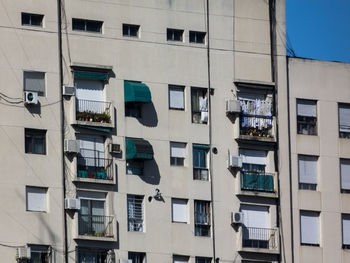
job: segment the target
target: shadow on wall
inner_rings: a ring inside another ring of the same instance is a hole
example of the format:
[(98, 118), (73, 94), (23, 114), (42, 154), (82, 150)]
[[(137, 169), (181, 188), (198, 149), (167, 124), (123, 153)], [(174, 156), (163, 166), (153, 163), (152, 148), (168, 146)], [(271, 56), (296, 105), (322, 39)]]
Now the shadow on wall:
[(144, 162), (144, 174), (139, 177), (146, 183), (154, 185), (159, 185), (160, 181), (160, 174), (158, 166), (155, 160), (149, 160)]
[(157, 113), (154, 106), (153, 102), (149, 103), (147, 103), (142, 105), (142, 117), (137, 120), (143, 125), (149, 127), (156, 127), (158, 123), (158, 120)]

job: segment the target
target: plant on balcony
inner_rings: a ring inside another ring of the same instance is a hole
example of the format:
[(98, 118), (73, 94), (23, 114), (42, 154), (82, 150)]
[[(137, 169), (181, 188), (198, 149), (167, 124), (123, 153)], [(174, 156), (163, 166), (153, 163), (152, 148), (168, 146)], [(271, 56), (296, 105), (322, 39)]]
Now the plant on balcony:
[(111, 122), (111, 118), (110, 117), (106, 112), (100, 113), (96, 113), (89, 111), (85, 111), (83, 112), (77, 112), (76, 116), (77, 120), (82, 121), (98, 122), (105, 123), (109, 123)]

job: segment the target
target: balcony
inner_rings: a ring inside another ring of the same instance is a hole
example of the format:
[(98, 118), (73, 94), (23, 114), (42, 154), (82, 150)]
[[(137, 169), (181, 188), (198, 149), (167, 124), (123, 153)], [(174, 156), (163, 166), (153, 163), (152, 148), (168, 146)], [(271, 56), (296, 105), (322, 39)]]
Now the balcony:
[(114, 116), (113, 109), (111, 102), (107, 102), (87, 100), (76, 99), (76, 121), (78, 125), (95, 126), (100, 127), (113, 128), (114, 123), (113, 116)]
[(279, 234), (277, 228), (268, 228), (248, 227), (242, 226), (241, 231), (242, 241), (240, 251), (261, 253), (278, 254), (279, 252)]
[(277, 187), (276, 189), (277, 183), (277, 173), (267, 173), (253, 172), (249, 172), (241, 171), (240, 176), (240, 188), (238, 191), (238, 195), (251, 195), (256, 196), (276, 198), (278, 194)]
[(273, 116), (254, 115), (241, 113), (240, 116), (240, 135), (239, 139), (244, 140), (251, 140), (271, 142), (275, 142), (274, 134), (273, 129)]
[(114, 183), (113, 168), (113, 159), (101, 158), (94, 158), (84, 157), (78, 154), (77, 159), (77, 176), (76, 181), (87, 182), (97, 183), (112, 184)]
[(78, 239), (96, 240), (105, 241), (115, 241), (116, 237), (114, 230), (114, 224), (113, 226), (114, 218), (110, 216), (88, 215), (79, 214), (78, 219)]

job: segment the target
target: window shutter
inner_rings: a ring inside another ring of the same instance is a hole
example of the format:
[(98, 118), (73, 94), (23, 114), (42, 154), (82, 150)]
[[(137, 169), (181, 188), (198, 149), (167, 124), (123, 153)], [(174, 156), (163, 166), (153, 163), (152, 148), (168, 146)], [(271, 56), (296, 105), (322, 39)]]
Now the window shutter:
[(171, 87), (169, 88), (170, 104), (170, 108), (180, 109), (184, 109), (184, 89), (179, 87)]
[(340, 161), (340, 165), (341, 183), (341, 188), (343, 189), (350, 190), (350, 159), (348, 160), (343, 159)]
[(184, 143), (173, 143), (173, 141), (170, 145), (171, 149), (171, 157), (174, 157), (185, 158), (185, 154), (186, 144)]
[(299, 161), (299, 183), (317, 184), (317, 157), (313, 156), (309, 156), (301, 155), (297, 158), (299, 158), (298, 163)]
[(348, 107), (340, 106), (339, 109), (339, 128), (341, 132), (350, 132), (350, 104)]
[(343, 245), (350, 245), (350, 214), (347, 214), (342, 216), (342, 221), (343, 239)]
[(47, 188), (33, 187), (26, 187), (27, 203), (27, 210), (32, 211), (46, 211), (47, 204), (46, 197), (47, 192)]
[(240, 156), (242, 156), (242, 162), (244, 163), (255, 164), (266, 165), (266, 159), (267, 153), (266, 151), (262, 151), (252, 150), (241, 149), (240, 152)]
[(317, 117), (316, 106), (316, 102), (314, 101), (302, 100), (298, 100), (297, 103), (297, 115), (300, 116), (313, 117)]
[(302, 211), (300, 212), (301, 236), (301, 243), (306, 244), (313, 244), (318, 245), (319, 243), (319, 213), (310, 211)]
[(39, 93), (39, 95), (44, 95), (45, 93), (45, 73), (41, 72), (24, 72), (24, 90), (29, 91), (35, 91)]
[(263, 240), (268, 240), (269, 238), (268, 231), (260, 231), (256, 228), (265, 229), (269, 228), (268, 217), (269, 219), (268, 207), (262, 206), (242, 205), (241, 207), (241, 211), (243, 214), (243, 219), (244, 227), (249, 228), (242, 234), (246, 235), (247, 240), (248, 239)]
[(173, 222), (182, 222), (187, 223), (187, 200), (181, 199), (172, 199), (172, 217)]

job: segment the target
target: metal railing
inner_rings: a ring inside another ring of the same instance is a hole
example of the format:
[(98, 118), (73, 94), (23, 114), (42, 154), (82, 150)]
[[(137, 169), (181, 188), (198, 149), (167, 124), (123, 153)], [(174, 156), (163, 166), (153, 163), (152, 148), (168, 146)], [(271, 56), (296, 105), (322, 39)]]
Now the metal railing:
[(113, 180), (113, 161), (112, 159), (102, 158), (95, 157), (95, 158), (84, 157), (78, 154), (77, 159), (77, 177), (80, 178), (103, 179), (101, 180)]
[(274, 192), (274, 174), (272, 173), (265, 173), (251, 172), (247, 172), (241, 171), (240, 177), (241, 185), (241, 190), (255, 191), (268, 192)]
[(278, 249), (278, 229), (262, 228), (252, 227), (248, 227), (242, 226), (242, 245), (243, 247), (254, 248), (260, 248), (265, 249), (274, 250)]
[(78, 225), (79, 231), (79, 235), (84, 235), (96, 237), (105, 237), (114, 238), (113, 227), (113, 217), (111, 216), (86, 215), (85, 215), (79, 214), (79, 220)]
[(273, 126), (273, 116), (267, 116), (257, 115), (245, 114), (241, 113), (240, 118), (240, 135), (255, 136), (262, 137), (266, 137), (273, 138), (272, 128)]
[(204, 225), (210, 225), (210, 213), (205, 213), (195, 212), (195, 224)]
[(82, 121), (98, 122), (107, 123), (111, 123), (111, 102), (94, 101), (90, 100), (86, 100), (76, 99), (76, 119)]
[(197, 180), (201, 180), (208, 181), (209, 179), (209, 170), (206, 168), (193, 168), (193, 179)]

